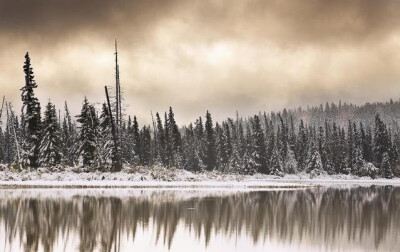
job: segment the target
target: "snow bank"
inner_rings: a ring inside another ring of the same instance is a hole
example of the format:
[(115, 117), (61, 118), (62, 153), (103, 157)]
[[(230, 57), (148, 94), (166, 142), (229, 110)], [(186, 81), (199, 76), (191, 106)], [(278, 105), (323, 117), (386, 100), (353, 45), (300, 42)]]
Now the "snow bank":
[(309, 174), (304, 173), (293, 175), (286, 175), (282, 177), (270, 175), (259, 174), (249, 175), (227, 174), (216, 171), (210, 172), (193, 173), (185, 170), (159, 167), (140, 167), (130, 168), (126, 167), (120, 172), (113, 173), (96, 171), (90, 172), (81, 172), (79, 168), (69, 167), (61, 170), (49, 170), (42, 168), (30, 171), (26, 170), (20, 172), (4, 169), (0, 172), (0, 187), (71, 187), (75, 188), (80, 187), (121, 187), (144, 188), (163, 187), (167, 188), (186, 187), (190, 188), (209, 187), (216, 188), (231, 187), (254, 188), (271, 188), (275, 187), (284, 188), (294, 188), (314, 186), (336, 185), (340, 186), (347, 185), (396, 185), (400, 186), (400, 179), (372, 179), (368, 177), (360, 177), (349, 175), (331, 175), (321, 174), (311, 179)]

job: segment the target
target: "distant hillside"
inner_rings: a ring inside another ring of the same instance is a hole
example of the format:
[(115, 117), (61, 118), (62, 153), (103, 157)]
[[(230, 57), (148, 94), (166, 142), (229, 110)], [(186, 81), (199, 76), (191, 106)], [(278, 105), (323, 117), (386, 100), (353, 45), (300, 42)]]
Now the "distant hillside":
[(359, 122), (361, 122), (367, 126), (373, 126), (375, 115), (379, 113), (382, 120), (391, 127), (395, 126), (400, 120), (400, 99), (396, 101), (391, 100), (386, 102), (367, 103), (363, 105), (355, 105), (350, 103), (336, 104), (334, 103), (303, 108), (291, 109), (278, 112), (271, 112), (266, 116), (274, 122), (274, 123), (279, 124), (279, 120), (278, 113), (281, 113), (282, 117), (290, 119), (291, 115), (296, 126), (301, 119), (306, 123), (311, 125), (322, 126), (326, 121), (330, 122), (335, 121), (337, 125), (342, 127), (347, 126), (349, 120)]

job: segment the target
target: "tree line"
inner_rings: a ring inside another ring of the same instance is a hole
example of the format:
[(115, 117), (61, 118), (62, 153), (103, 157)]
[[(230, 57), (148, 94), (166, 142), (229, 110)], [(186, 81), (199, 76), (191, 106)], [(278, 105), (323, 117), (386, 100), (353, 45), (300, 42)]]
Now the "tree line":
[[(172, 108), (163, 114), (156, 113), (152, 126), (148, 125), (139, 126), (136, 116), (128, 117), (122, 122), (118, 134), (120, 140), (117, 147), (112, 135), (113, 111), (104, 103), (99, 110), (85, 98), (82, 104), (81, 112), (75, 117), (71, 116), (66, 101), (63, 116), (58, 114), (54, 104), (49, 101), (46, 105), (42, 118), (40, 102), (35, 95), (36, 84), (29, 54), (27, 52), (24, 65), (25, 85), (21, 88), (22, 110), (18, 117), (10, 104), (6, 103), (6, 121), (0, 132), (0, 162), (16, 169), (47, 167), (80, 166), (84, 170), (118, 171), (112, 168), (117, 151), (125, 166), (160, 166), (183, 169), (195, 172), (216, 170), (227, 173), (250, 174), (260, 173), (281, 176), (285, 174), (310, 173), (312, 177), (323, 173), (332, 174), (350, 174), (364, 176), (392, 178), (400, 175), (400, 160), (399, 156), (400, 134), (395, 120), (389, 123), (386, 115), (373, 114), (377, 109), (400, 108), (399, 102), (368, 104), (362, 107), (347, 104), (331, 105), (303, 109), (287, 110), (277, 113), (261, 113), (245, 118), (238, 116), (215, 123), (208, 110), (204, 117), (200, 117), (194, 122), (179, 128)], [(354, 114), (355, 110), (364, 111), (360, 120)], [(343, 114), (353, 116), (344, 123)]]

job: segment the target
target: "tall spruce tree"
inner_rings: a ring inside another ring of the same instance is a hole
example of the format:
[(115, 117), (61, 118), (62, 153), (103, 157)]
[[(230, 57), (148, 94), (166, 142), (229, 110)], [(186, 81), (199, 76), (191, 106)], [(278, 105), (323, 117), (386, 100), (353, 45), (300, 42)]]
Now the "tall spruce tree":
[(389, 153), (390, 149), (390, 139), (385, 125), (378, 114), (375, 117), (374, 141), (373, 153), (374, 157), (374, 162), (377, 167), (381, 167), (383, 155), (385, 152)]
[(182, 146), (181, 139), (181, 134), (180, 134), (178, 126), (175, 120), (175, 117), (173, 112), (172, 107), (169, 108), (168, 119), (168, 124), (169, 130), (168, 128), (169, 136), (169, 142), (172, 149), (171, 152), (172, 152), (171, 159), (171, 164), (177, 167), (179, 166), (181, 151), (181, 144)]
[(83, 166), (89, 167), (94, 165), (95, 157), (96, 159), (97, 144), (98, 124), (99, 124), (98, 120), (94, 106), (89, 103), (86, 97), (85, 98), (82, 106), (81, 113), (77, 116), (77, 120), (80, 124), (80, 130), (78, 139), (79, 141), (79, 154), (82, 158), (82, 162)]
[(325, 165), (325, 170), (326, 170), (328, 174), (332, 175), (336, 172), (335, 165), (335, 156), (333, 152), (333, 150), (335, 147), (335, 145), (333, 141), (335, 129), (332, 129), (330, 124), (326, 121), (325, 122), (325, 144), (324, 148), (325, 152), (324, 151)]
[(371, 162), (373, 161), (372, 142), (372, 136), (370, 128), (369, 129), (367, 132), (365, 131), (364, 126), (362, 122), (360, 122), (360, 142), (361, 146), (362, 154), (363, 159), (367, 162)]
[(195, 149), (195, 155), (199, 157), (199, 170), (203, 170), (206, 169), (206, 165), (205, 167), (206, 161), (206, 147), (205, 140), (204, 127), (203, 122), (201, 117), (198, 117), (200, 118), (196, 120), (194, 129), (195, 141), (196, 148)]
[(164, 131), (166, 143), (165, 146), (165, 151), (166, 159), (168, 166), (172, 166), (174, 163), (173, 146), (170, 128), (171, 128), (170, 126), (169, 119), (166, 112), (165, 111), (164, 118)]
[(103, 102), (101, 113), (99, 119), (99, 129), (98, 148), (99, 157), (98, 158), (98, 164), (100, 168), (111, 168), (112, 163), (116, 161), (115, 159), (116, 157), (115, 148), (112, 133), (111, 117), (110, 116), (108, 106)]
[(205, 154), (205, 163), (206, 169), (210, 171), (214, 169), (216, 167), (216, 163), (215, 142), (215, 135), (211, 115), (208, 110), (206, 114), (205, 131), (205, 144), (206, 150), (204, 154)]
[(306, 170), (304, 170), (308, 173), (310, 173), (310, 176), (313, 177), (320, 175), (322, 173), (323, 169), (321, 157), (315, 142), (315, 140), (312, 140), (311, 143), (310, 152), (307, 163)]
[(216, 130), (216, 147), (217, 165), (218, 169), (222, 171), (226, 171), (228, 168), (228, 156), (226, 139), (223, 130), (220, 125), (216, 122), (215, 132)]
[(141, 155), (140, 156), (141, 160), (140, 160), (142, 165), (147, 166), (151, 165), (152, 158), (151, 153), (151, 133), (150, 126), (143, 126), (141, 130), (140, 131), (140, 151)]
[(347, 141), (347, 166), (353, 173), (354, 171), (353, 166), (355, 151), (355, 139), (352, 124), (350, 120), (348, 121), (348, 125), (347, 136), (348, 134)]
[(2, 125), (1, 120), (0, 118), (0, 163), (2, 164), (6, 163), (5, 160), (5, 156), (6, 156), (5, 154), (6, 144), (3, 131), (2, 129)]
[(266, 151), (264, 135), (259, 118), (256, 114), (253, 118), (252, 123), (253, 128), (252, 145), (252, 149), (251, 158), (253, 161), (254, 167), (253, 169), (257, 172), (268, 174), (269, 170), (267, 166), (266, 155)]
[[(339, 138), (339, 157), (346, 157), (346, 156), (348, 153), (348, 148), (345, 130), (343, 127), (340, 131)], [(351, 169), (348, 165), (347, 160), (346, 158), (339, 158), (339, 172), (343, 174), (349, 174), (351, 173)]]
[(77, 158), (76, 158), (79, 147), (77, 143), (77, 137), (76, 126), (74, 122), (72, 120), (68, 107), (67, 102), (65, 102), (64, 106), (65, 114), (62, 126), (63, 142), (63, 156), (67, 165), (72, 166), (76, 164), (76, 162)]
[(303, 120), (300, 121), (298, 136), (297, 143), (297, 158), (299, 170), (302, 171), (306, 168), (307, 163), (308, 141), (307, 133), (305, 128)]
[(34, 79), (34, 74), (29, 55), (28, 51), (25, 56), (25, 62), (23, 67), (25, 75), (25, 85), (21, 89), (22, 93), (21, 96), (23, 104), (21, 114), (22, 114), (21, 118), (23, 137), (22, 147), (23, 151), (23, 160), (24, 164), (36, 168), (39, 164), (39, 152), (41, 129), (41, 109), (39, 101), (36, 97), (34, 93), (34, 89), (38, 87)]
[(202, 170), (201, 160), (199, 154), (199, 149), (197, 143), (194, 129), (192, 123), (190, 123), (188, 127), (185, 128), (185, 135), (183, 143), (184, 145), (183, 151), (185, 159), (184, 168), (191, 171), (197, 172), (201, 170)]
[(125, 146), (122, 149), (122, 159), (123, 159), (125, 163), (131, 164), (132, 162), (133, 145), (132, 126), (132, 121), (131, 116), (128, 116), (128, 120), (126, 124), (126, 126), (124, 126), (122, 134), (122, 138), (125, 140), (121, 143)]
[(61, 163), (62, 155), (62, 142), (60, 125), (57, 118), (57, 113), (54, 105), (49, 101), (46, 107), (44, 114), (44, 119), (42, 125), (42, 134), (40, 146), (39, 151), (40, 149), (40, 164), (44, 166), (54, 166)]
[[(280, 150), (282, 159), (285, 161), (289, 146), (289, 135), (288, 137), (289, 132), (287, 124), (284, 121), (280, 113), (278, 113), (278, 115), (280, 122), (280, 127), (281, 131), (280, 136), (280, 146), (281, 144)], [(286, 110), (283, 111), (286, 112)]]
[(133, 143), (133, 163), (134, 165), (138, 165), (141, 164), (141, 159), (142, 161), (141, 154), (141, 141), (140, 136), (139, 125), (136, 116), (134, 116), (132, 130), (133, 131), (132, 133), (133, 139), (132, 137)]
[(330, 142), (330, 159), (333, 165), (334, 171), (334, 173), (338, 174), (341, 173), (341, 166), (342, 160), (345, 160), (341, 148), (340, 127), (339, 129), (334, 121), (332, 128), (332, 132)]
[(250, 123), (245, 123), (246, 130), (245, 143), (243, 144), (245, 149), (244, 153), (242, 157), (242, 162), (241, 173), (247, 175), (251, 175), (257, 172), (256, 167), (255, 161), (252, 157), (252, 155), (254, 151), (252, 132), (251, 133)]
[(389, 179), (393, 178), (393, 175), (390, 163), (390, 158), (388, 153), (386, 152), (384, 152), (382, 156), (382, 162), (380, 166), (382, 177), (385, 178)]
[(159, 114), (157, 111), (156, 116), (157, 131), (157, 135), (158, 141), (157, 139), (158, 145), (157, 154), (162, 165), (167, 166), (168, 166), (168, 164), (166, 156), (166, 143), (165, 134), (161, 119)]
[[(265, 133), (266, 131), (266, 135), (267, 141), (266, 139), (267, 157), (266, 156), (267, 163), (267, 167), (272, 167), (271, 166), (271, 160), (276, 143), (274, 125), (273, 127), (272, 121), (267, 121), (266, 119), (266, 128)], [(267, 168), (269, 169), (271, 168)]]
[(222, 124), (223, 132), (226, 142), (226, 149), (228, 161), (228, 163), (232, 155), (233, 150), (232, 141), (231, 130), (228, 123), (226, 122), (225, 122)]
[(271, 172), (270, 173), (271, 175), (282, 176), (284, 175), (284, 171), (283, 166), (281, 159), (280, 154), (276, 146), (276, 144), (272, 154), (270, 164), (270, 168)]
[[(357, 146), (355, 150), (354, 157), (352, 174), (362, 176), (363, 170), (366, 165), (366, 163), (362, 156), (362, 150), (361, 146)], [(367, 175), (366, 173), (365, 175)]]

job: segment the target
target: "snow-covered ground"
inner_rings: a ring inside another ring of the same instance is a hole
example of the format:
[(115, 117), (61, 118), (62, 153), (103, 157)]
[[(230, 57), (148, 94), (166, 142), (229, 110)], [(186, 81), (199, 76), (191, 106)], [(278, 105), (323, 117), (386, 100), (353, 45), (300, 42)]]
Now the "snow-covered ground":
[(168, 169), (160, 167), (154, 167), (150, 168), (146, 167), (125, 168), (120, 172), (113, 173), (96, 171), (90, 172), (81, 172), (80, 169), (70, 167), (60, 170), (49, 170), (42, 168), (30, 171), (26, 170), (19, 172), (3, 169), (0, 172), (0, 187), (4, 188), (11, 187), (117, 187), (150, 188), (158, 187), (171, 188), (181, 187), (190, 188), (225, 188), (229, 187), (240, 188), (295, 188), (317, 186), (337, 186), (360, 185), (368, 186), (373, 185), (387, 185), (400, 186), (400, 179), (372, 179), (368, 177), (358, 177), (350, 175), (320, 175), (312, 178), (307, 174), (286, 175), (282, 177), (261, 174), (249, 175), (227, 174), (216, 171), (210, 172), (193, 173), (185, 170), (175, 169)]

